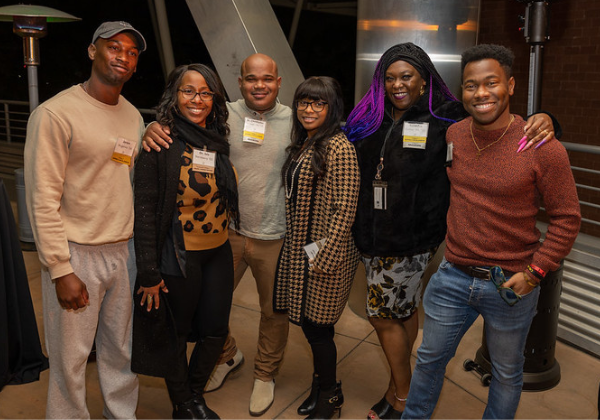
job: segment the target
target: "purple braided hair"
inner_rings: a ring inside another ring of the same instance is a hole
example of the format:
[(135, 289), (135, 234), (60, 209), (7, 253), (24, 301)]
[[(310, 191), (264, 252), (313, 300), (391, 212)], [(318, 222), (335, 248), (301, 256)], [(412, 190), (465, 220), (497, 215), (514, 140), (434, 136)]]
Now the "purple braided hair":
[(383, 120), (384, 114), (385, 87), (384, 78), (385, 72), (390, 65), (399, 60), (406, 61), (417, 69), (425, 79), (429, 73), (429, 109), (432, 116), (437, 119), (452, 122), (456, 121), (438, 116), (433, 112), (433, 103), (434, 89), (440, 93), (442, 97), (449, 101), (459, 101), (451, 92), (437, 71), (430, 58), (421, 48), (410, 42), (391, 46), (382, 56), (376, 66), (370, 88), (352, 111), (348, 117), (344, 130), (349, 140), (354, 141), (364, 138), (375, 132), (380, 126)]

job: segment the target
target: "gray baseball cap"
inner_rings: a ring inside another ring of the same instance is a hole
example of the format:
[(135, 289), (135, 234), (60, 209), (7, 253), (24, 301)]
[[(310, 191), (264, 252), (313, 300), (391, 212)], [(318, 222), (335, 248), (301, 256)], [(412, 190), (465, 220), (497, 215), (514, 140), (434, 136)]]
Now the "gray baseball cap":
[(94, 44), (98, 38), (108, 39), (119, 33), (126, 31), (132, 32), (135, 37), (137, 41), (137, 46), (140, 52), (146, 51), (146, 42), (142, 34), (137, 30), (133, 26), (127, 22), (123, 21), (108, 21), (110, 22), (105, 22), (100, 25), (95, 32), (92, 39), (92, 44)]

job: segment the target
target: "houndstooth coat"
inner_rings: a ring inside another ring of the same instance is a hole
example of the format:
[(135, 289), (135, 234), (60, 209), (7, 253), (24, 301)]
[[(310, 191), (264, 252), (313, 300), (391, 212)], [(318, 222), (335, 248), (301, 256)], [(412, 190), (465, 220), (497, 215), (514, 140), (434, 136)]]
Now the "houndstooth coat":
[[(301, 324), (305, 318), (318, 325), (326, 326), (335, 324), (341, 315), (348, 299), (359, 258), (351, 232), (355, 216), (359, 187), (359, 170), (354, 148), (342, 132), (330, 138), (327, 148), (326, 174), (320, 179), (316, 180), (310, 165), (314, 149), (308, 149), (299, 169), (299, 174), (295, 204), (290, 199), (286, 199), (286, 234), (277, 269), (274, 294), (274, 309), (280, 311), (288, 311), (291, 323)], [(318, 275), (309, 268), (308, 259), (303, 247), (307, 244), (324, 238), (328, 239), (315, 258), (314, 264), (324, 272)]]

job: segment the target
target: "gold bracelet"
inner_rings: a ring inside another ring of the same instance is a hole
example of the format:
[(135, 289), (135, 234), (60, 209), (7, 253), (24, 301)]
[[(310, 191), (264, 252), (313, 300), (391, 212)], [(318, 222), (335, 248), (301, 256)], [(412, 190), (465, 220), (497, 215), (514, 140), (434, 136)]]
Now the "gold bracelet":
[(528, 272), (523, 272), (525, 280), (526, 280), (527, 284), (534, 288), (537, 287), (539, 283), (534, 283), (532, 282)]
[(531, 281), (527, 279), (526, 281), (528, 285), (529, 285), (534, 288), (538, 286), (538, 284), (536, 283), (529, 282)]

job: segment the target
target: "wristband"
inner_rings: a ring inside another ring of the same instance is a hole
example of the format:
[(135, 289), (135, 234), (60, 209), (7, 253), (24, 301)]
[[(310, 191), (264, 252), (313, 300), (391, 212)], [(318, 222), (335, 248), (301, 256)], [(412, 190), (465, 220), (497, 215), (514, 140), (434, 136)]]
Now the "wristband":
[(546, 275), (545, 271), (535, 265), (528, 265), (527, 267), (527, 271), (533, 275), (536, 279), (538, 282), (544, 279), (545, 275)]

